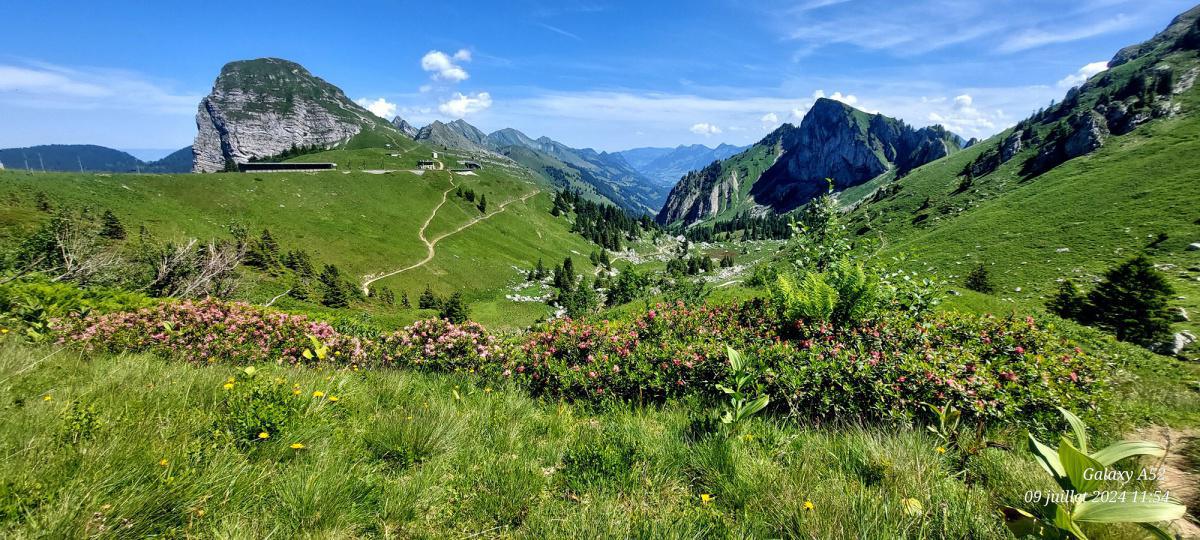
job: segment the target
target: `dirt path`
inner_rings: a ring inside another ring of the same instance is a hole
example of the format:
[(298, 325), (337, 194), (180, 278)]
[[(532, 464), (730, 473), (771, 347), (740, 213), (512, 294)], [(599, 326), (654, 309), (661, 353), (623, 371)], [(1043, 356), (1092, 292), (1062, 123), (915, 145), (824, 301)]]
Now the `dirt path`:
[(450, 173), (450, 187), (443, 193), (441, 201), (434, 209), (418, 231), (418, 238), (426, 245), (427, 251), (425, 258), (418, 262), (408, 266), (382, 274), (369, 274), (365, 276), (362, 286), (363, 293), (369, 295), (370, 285), (376, 281), (402, 273), (423, 266), (432, 260), (436, 255), (436, 245), (443, 239), (466, 229), (481, 221), (503, 212), (508, 205), (520, 201), (524, 201), (538, 194), (541, 190), (536, 190), (517, 198), (509, 200), (497, 206), (494, 211), (474, 218), (458, 228), (440, 235), (431, 240), (426, 238), (425, 231), (440, 209), (446, 202), (450, 193), (457, 187), (454, 181), (454, 173)]
[(1189, 462), (1186, 456), (1182, 455), (1181, 451), (1188, 444), (1193, 444), (1198, 432), (1191, 430), (1179, 430), (1158, 426), (1139, 429), (1134, 434), (1134, 439), (1154, 442), (1169, 450), (1162, 464), (1164, 474), (1159, 483), (1159, 488), (1170, 492), (1171, 496), (1189, 507), (1189, 515), (1173, 523), (1171, 527), (1172, 532), (1177, 532), (1182, 539), (1200, 539), (1200, 525), (1195, 521), (1197, 513), (1194, 506), (1200, 502), (1200, 480), (1195, 471), (1197, 464)]

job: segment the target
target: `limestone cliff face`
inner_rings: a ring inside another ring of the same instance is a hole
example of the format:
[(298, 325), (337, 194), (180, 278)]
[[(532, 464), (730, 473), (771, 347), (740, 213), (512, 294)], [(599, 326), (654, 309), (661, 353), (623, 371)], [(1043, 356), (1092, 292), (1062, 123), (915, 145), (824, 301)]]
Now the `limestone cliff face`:
[(201, 100), (196, 118), (198, 131), (193, 147), (193, 171), (198, 172), (222, 171), (228, 162), (244, 163), (254, 158), (268, 157), (298, 146), (314, 146), (328, 147), (348, 140), (365, 129), (384, 127), (391, 129), (389, 124), (347, 98), (340, 89), (313, 75), (299, 64), (275, 58), (232, 62), (224, 66), (209, 95)]
[(664, 206), (656, 219), (663, 223), (671, 223), (679, 221), (690, 223), (712, 217), (726, 209), (736, 205), (739, 201), (741, 184), (736, 169), (726, 173), (720, 161), (716, 161), (700, 170), (687, 173), (671, 191)]
[[(900, 121), (877, 114), (871, 115), (834, 100), (818, 99), (798, 127), (786, 124), (743, 153), (687, 175), (675, 186), (658, 218), (661, 223), (695, 222), (734, 206), (751, 210), (767, 207), (777, 212), (786, 212), (805, 204), (828, 189), (827, 177), (833, 180), (835, 191), (860, 184), (894, 169), (898, 175), (962, 148), (962, 139), (938, 126), (915, 129)], [(763, 162), (771, 159), (766, 168), (758, 172), (747, 163), (753, 160)], [(744, 188), (746, 183), (752, 184), (748, 191)]]

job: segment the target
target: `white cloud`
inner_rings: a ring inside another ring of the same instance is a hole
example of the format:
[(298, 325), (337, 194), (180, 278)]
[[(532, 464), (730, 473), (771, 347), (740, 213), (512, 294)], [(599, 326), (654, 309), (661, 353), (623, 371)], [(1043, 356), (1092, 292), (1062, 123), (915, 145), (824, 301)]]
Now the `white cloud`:
[(376, 115), (386, 119), (390, 119), (396, 116), (397, 107), (396, 103), (392, 103), (381, 97), (373, 101), (368, 98), (360, 98), (355, 101), (357, 103)]
[(465, 49), (461, 49), (452, 55), (436, 50), (431, 50), (422, 57), (421, 66), (424, 71), (430, 72), (432, 79), (453, 82), (459, 82), (469, 78), (469, 73), (455, 62), (469, 62), (471, 58), (471, 52)]
[(1086, 64), (1074, 73), (1069, 75), (1057, 82), (1059, 88), (1067, 89), (1083, 83), (1093, 76), (1103, 71), (1107, 70), (1107, 61), (1099, 61)]
[(961, 108), (966, 108), (972, 106), (973, 99), (970, 95), (966, 94), (955, 96), (954, 100), (955, 106)]
[(480, 92), (474, 95), (465, 95), (461, 93), (455, 93), (454, 97), (440, 104), (438, 110), (445, 115), (457, 118), (461, 118), (467, 115), (480, 112), (489, 108), (492, 104), (492, 100), (488, 92)]
[(714, 135), (722, 133), (721, 127), (705, 122), (693, 124), (689, 129), (693, 133), (706, 136)]
[(763, 115), (760, 119), (761, 128), (765, 131), (774, 129), (776, 127), (781, 123), (777, 114), (773, 112), (771, 112)]
[(0, 65), (0, 101), (21, 107), (47, 109), (132, 109), (141, 112), (188, 115), (194, 114), (202, 95), (178, 93), (160, 83), (133, 72), (108, 69), (77, 69), (42, 63), (31, 63), (27, 65)]
[(1135, 22), (1132, 18), (1119, 14), (1114, 17), (1083, 26), (1067, 28), (1061, 27), (1046, 29), (1036, 28), (1017, 33), (1002, 42), (998, 50), (1004, 53), (1018, 52), (1051, 44), (1070, 42), (1088, 38), (1127, 28)]
[(848, 105), (854, 106), (858, 104), (858, 98), (854, 95), (851, 94), (845, 95), (839, 92), (835, 92), (828, 98), (838, 101), (842, 102)]

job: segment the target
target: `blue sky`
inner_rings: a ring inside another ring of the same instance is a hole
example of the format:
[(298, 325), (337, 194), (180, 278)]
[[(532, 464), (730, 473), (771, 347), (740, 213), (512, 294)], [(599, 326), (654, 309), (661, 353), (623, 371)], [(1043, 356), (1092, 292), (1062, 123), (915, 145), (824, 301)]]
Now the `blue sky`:
[(1118, 48), (1150, 37), (1193, 3), (1167, 0), (959, 1), (896, 2), (865, 0), (638, 2), (583, 0), (492, 2), (287, 2), (75, 2), (13, 2), (2, 11), (5, 32), (0, 33), (0, 147), (55, 143), (92, 143), (121, 148), (179, 148), (192, 142), (196, 106), (225, 62), (273, 55), (299, 62), (382, 115), (400, 114), (415, 125), (462, 117), (486, 131), (513, 126), (533, 136), (547, 135), (573, 146), (606, 150), (684, 144), (751, 143), (782, 122), (797, 122), (816, 95), (824, 95), (921, 125), (940, 123), (965, 136), (985, 136), (1001, 130), (1099, 70)]

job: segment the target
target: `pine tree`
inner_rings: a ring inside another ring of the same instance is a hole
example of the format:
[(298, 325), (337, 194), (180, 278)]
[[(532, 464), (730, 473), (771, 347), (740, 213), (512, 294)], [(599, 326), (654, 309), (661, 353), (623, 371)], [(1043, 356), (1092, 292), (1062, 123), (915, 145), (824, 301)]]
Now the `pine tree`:
[(478, 205), (478, 208), (481, 213), (486, 213), (487, 203), (486, 195), (481, 195)]
[(442, 305), (439, 315), (440, 318), (445, 319), (453, 323), (460, 324), (467, 321), (468, 317), (468, 312), (461, 293), (456, 291)]
[(1060, 285), (1058, 291), (1054, 296), (1047, 304), (1047, 308), (1052, 312), (1065, 319), (1080, 320), (1084, 313), (1087, 307), (1086, 297), (1082, 294), (1071, 280), (1064, 280)]
[(319, 279), (322, 294), (321, 303), (327, 307), (340, 308), (347, 307), (349, 303), (345, 284), (341, 277), (339, 269), (334, 265), (326, 264), (323, 269), (318, 279)]
[(980, 293), (991, 294), (995, 290), (990, 280), (990, 274), (985, 265), (980, 264), (966, 276), (964, 284), (966, 288)]
[(401, 302), (401, 306), (405, 309), (411, 309), (411, 303), (408, 295), (406, 291), (402, 293)]
[(259, 239), (255, 240), (246, 255), (246, 264), (263, 269), (268, 269), (276, 266), (279, 262), (279, 247), (268, 229), (264, 229)]
[(1115, 334), (1118, 339), (1147, 346), (1163, 342), (1170, 337), (1172, 315), (1168, 306), (1168, 300), (1175, 292), (1164, 275), (1154, 268), (1150, 260), (1143, 255), (1139, 255), (1108, 271), (1103, 282), (1089, 293), (1087, 310), (1083, 318)]
[(395, 297), (393, 291), (387, 287), (380, 287), (377, 291), (373, 291), (373, 293), (383, 305), (390, 306), (394, 305)]
[(126, 238), (126, 233), (125, 229), (117, 217), (110, 210), (106, 210), (103, 215), (100, 233), (102, 237), (117, 240)]
[(434, 293), (431, 287), (428, 284), (427, 286), (419, 298), (418, 303), (418, 307), (421, 309), (439, 309), (441, 303), (437, 296)]
[(540, 280), (545, 278), (548, 274), (547, 270), (542, 259), (543, 258), (539, 258), (535, 267), (535, 279)]

